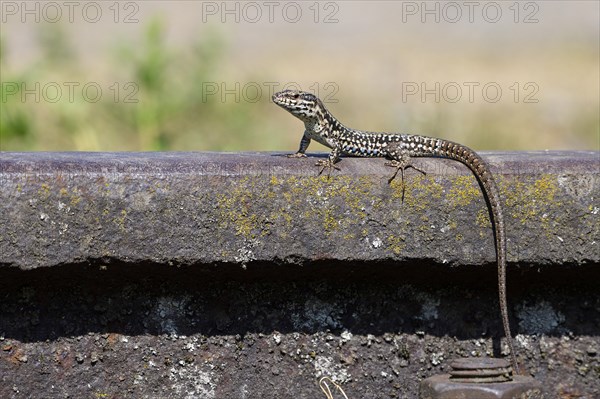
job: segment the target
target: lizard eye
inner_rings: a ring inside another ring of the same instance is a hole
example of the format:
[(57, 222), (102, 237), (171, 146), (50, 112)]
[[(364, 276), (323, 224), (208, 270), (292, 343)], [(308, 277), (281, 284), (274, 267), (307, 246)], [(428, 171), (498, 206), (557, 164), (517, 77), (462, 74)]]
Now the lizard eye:
[(299, 97), (299, 93), (294, 93), (293, 98), (296, 99)]

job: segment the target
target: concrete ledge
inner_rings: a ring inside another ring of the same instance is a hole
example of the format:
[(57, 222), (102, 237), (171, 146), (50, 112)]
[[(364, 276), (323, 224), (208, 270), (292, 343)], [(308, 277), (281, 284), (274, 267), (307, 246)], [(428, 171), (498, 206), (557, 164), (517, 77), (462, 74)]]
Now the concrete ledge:
[[(102, 261), (142, 262), (188, 264), (222, 262), (247, 263), (253, 261), (294, 262), (316, 260), (373, 261), (418, 259), (454, 265), (476, 265), (494, 262), (494, 248), (486, 204), (471, 172), (460, 163), (441, 159), (419, 159), (415, 161), (428, 175), (409, 174), (405, 202), (400, 202), (401, 188), (399, 182), (385, 183), (391, 172), (380, 159), (344, 158), (340, 164), (342, 170), (329, 178), (318, 176), (314, 158), (290, 159), (274, 153), (1, 153), (0, 158), (0, 265), (28, 269), (74, 263)], [(525, 152), (521, 153), (483, 153), (496, 174), (504, 201), (509, 262), (532, 264), (581, 264), (600, 262), (599, 240), (600, 213), (597, 200), (600, 196), (598, 152)]]
[[(0, 266), (24, 269), (100, 261), (141, 262), (188, 265), (201, 263), (230, 262), (245, 264), (253, 261), (298, 262), (320, 260), (366, 261), (398, 261), (419, 260), (452, 265), (478, 265), (494, 262), (495, 255), (486, 203), (471, 172), (458, 162), (441, 159), (417, 159), (414, 163), (427, 172), (427, 176), (408, 173), (405, 203), (401, 203), (401, 183), (386, 184), (391, 171), (380, 159), (343, 158), (340, 171), (328, 178), (316, 175), (315, 158), (293, 159), (270, 153), (0, 153)], [(520, 153), (482, 153), (490, 163), (500, 185), (506, 221), (509, 262), (535, 265), (600, 263), (599, 152), (524, 152)]]
[[(450, 360), (467, 356), (506, 357), (507, 351), (498, 310), (494, 250), (486, 206), (473, 175), (460, 163), (438, 159), (415, 160), (428, 174), (409, 173), (405, 202), (400, 202), (401, 186), (385, 182), (391, 171), (378, 159), (344, 159), (330, 180), (316, 176), (315, 159), (288, 159), (277, 154), (154, 153), (135, 154), (0, 153), (0, 288), (0, 397), (189, 398), (324, 398), (317, 381), (325, 375), (341, 383), (349, 398), (418, 398), (419, 380), (447, 372)], [(534, 153), (485, 153), (501, 187), (509, 242), (508, 302), (517, 354), (522, 369), (542, 383), (544, 397), (595, 397), (600, 390), (599, 339), (600, 333), (598, 167), (598, 152), (538, 152)]]

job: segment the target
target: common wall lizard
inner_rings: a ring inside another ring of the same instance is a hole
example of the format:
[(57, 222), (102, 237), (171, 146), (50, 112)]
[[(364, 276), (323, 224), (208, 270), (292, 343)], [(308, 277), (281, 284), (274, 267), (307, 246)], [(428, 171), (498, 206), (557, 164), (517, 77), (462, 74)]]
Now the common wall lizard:
[(498, 188), (487, 164), (477, 153), (463, 145), (442, 139), (418, 135), (368, 132), (349, 128), (343, 125), (329, 112), (320, 99), (311, 93), (286, 89), (273, 95), (273, 102), (291, 113), (305, 123), (305, 131), (300, 143), (299, 150), (290, 157), (303, 157), (312, 139), (332, 149), (327, 159), (318, 160), (316, 165), (321, 167), (319, 175), (325, 170), (340, 169), (336, 164), (342, 154), (364, 157), (382, 157), (389, 160), (386, 165), (396, 168), (395, 172), (388, 181), (390, 184), (400, 171), (403, 180), (405, 169), (411, 167), (424, 173), (410, 164), (411, 157), (439, 157), (452, 159), (461, 162), (472, 171), (479, 183), (489, 206), (494, 231), (498, 273), (499, 300), (504, 331), (510, 351), (512, 367), (515, 373), (519, 372), (511, 334), (507, 308), (506, 289), (506, 236)]

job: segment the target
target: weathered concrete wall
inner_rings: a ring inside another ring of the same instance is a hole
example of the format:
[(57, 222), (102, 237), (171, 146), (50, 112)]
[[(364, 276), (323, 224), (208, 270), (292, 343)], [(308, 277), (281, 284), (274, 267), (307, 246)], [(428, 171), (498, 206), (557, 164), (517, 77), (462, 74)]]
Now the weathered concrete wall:
[[(315, 175), (314, 159), (294, 160), (272, 154), (150, 153), (143, 154), (5, 153), (1, 155), (0, 231), (0, 264), (26, 269), (98, 260), (184, 264), (220, 262), (278, 261), (287, 262), (322, 259), (368, 261), (417, 259), (456, 265), (476, 265), (493, 261), (495, 253), (486, 205), (474, 178), (466, 167), (452, 160), (423, 159), (416, 161), (429, 175), (408, 175), (405, 201), (401, 203), (401, 183), (386, 184), (392, 171), (377, 159), (345, 159), (340, 163), (343, 171), (330, 178)], [(509, 262), (551, 264), (599, 262), (599, 195), (598, 152), (542, 153), (487, 155), (498, 176), (505, 207)]]
[[(416, 398), (419, 379), (447, 371), (449, 359), (469, 355), (506, 355), (497, 303), (493, 241), (484, 200), (467, 168), (452, 161), (424, 159), (415, 162), (429, 174), (409, 173), (404, 204), (399, 184), (386, 185), (390, 170), (380, 160), (344, 159), (332, 178), (317, 177), (313, 159), (289, 159), (273, 154), (114, 154), (0, 153), (0, 398), (9, 397), (325, 398), (317, 384), (323, 374), (341, 381), (349, 398)], [(525, 370), (544, 383), (546, 398), (596, 398), (600, 391), (600, 332), (599, 169), (598, 152), (486, 154), (500, 183), (509, 240), (509, 303), (519, 360)]]

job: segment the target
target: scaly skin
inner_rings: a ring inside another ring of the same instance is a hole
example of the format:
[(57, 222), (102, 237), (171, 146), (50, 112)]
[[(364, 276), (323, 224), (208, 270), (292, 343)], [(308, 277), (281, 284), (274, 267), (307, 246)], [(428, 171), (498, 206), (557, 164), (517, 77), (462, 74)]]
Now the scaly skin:
[(316, 165), (321, 167), (319, 174), (328, 168), (328, 174), (334, 169), (340, 170), (336, 164), (342, 154), (364, 157), (382, 157), (390, 160), (385, 164), (397, 169), (389, 180), (390, 184), (400, 171), (402, 179), (404, 179), (404, 170), (411, 167), (424, 173), (410, 164), (410, 159), (414, 157), (439, 157), (452, 159), (461, 162), (473, 172), (481, 187), (489, 207), (494, 231), (498, 270), (499, 301), (504, 330), (510, 350), (512, 367), (516, 374), (519, 370), (512, 340), (508, 315), (506, 293), (506, 240), (504, 222), (498, 188), (487, 164), (477, 153), (465, 146), (446, 140), (419, 135), (369, 132), (348, 128), (341, 124), (326, 108), (320, 99), (310, 93), (291, 90), (286, 90), (273, 95), (273, 101), (305, 123), (305, 131), (300, 143), (299, 150), (290, 157), (306, 157), (305, 152), (312, 139), (332, 149), (327, 160), (319, 160)]

